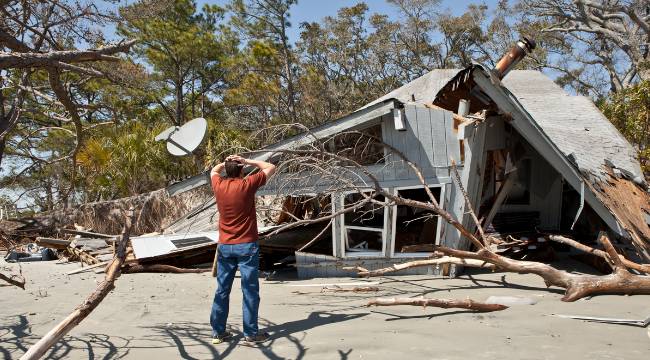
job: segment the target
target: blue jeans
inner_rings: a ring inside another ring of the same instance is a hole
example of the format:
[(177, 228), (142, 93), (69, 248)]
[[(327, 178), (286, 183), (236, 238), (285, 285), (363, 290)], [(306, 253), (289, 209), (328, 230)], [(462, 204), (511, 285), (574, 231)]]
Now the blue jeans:
[(237, 268), (239, 267), (241, 278), (241, 287), (243, 295), (242, 307), (244, 336), (255, 336), (258, 332), (258, 311), (260, 299), (258, 274), (259, 260), (259, 248), (256, 242), (229, 245), (225, 244), (218, 245), (217, 270), (217, 279), (218, 287), (215, 294), (210, 317), (210, 321), (213, 331), (213, 336), (223, 334), (226, 330), (226, 326), (229, 310), (229, 297)]

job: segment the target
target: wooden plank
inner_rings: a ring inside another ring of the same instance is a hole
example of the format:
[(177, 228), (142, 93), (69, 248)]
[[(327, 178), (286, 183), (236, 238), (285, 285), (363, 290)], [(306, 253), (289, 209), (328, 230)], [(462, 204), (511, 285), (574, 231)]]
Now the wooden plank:
[(40, 246), (52, 248), (57, 249), (66, 249), (69, 245), (70, 247), (71, 242), (67, 240), (51, 238), (43, 237), (37, 237), (36, 240), (36, 244), (40, 245)]
[[(410, 161), (420, 167), (423, 150), (423, 146), (419, 137), (419, 132), (418, 127), (420, 122), (428, 120), (428, 114), (426, 114), (426, 120), (424, 117), (420, 120), (422, 108), (419, 108), (413, 105), (405, 105), (405, 117), (404, 122), (407, 130), (404, 135), (404, 148), (403, 152)], [(412, 178), (416, 177), (415, 173), (409, 166), (408, 171), (408, 177)]]
[[(388, 148), (384, 147), (384, 155), (385, 163), (382, 167), (380, 172), (381, 172), (383, 181), (396, 179), (394, 166), (392, 166), (393, 157), (390, 156), (390, 152)], [(393, 131), (390, 130), (394, 127), (391, 115), (383, 115), (381, 120), (382, 134), (382, 138), (383, 142), (387, 144), (392, 146), (392, 139)]]
[(510, 172), (507, 176), (497, 193), (497, 195), (488, 214), (485, 218), (483, 225), (485, 227), (489, 226), (497, 213), (515, 181), (516, 177), (516, 172)]
[[(484, 149), (485, 129), (484, 123), (468, 126), (467, 130), (469, 135), (467, 139), (464, 143), (465, 149), (465, 162), (460, 176), (462, 185), (466, 190), (474, 207), (476, 208), (476, 198), (480, 199), (480, 195), (476, 194), (481, 191), (482, 179), (482, 173)], [(466, 214), (466, 206), (463, 196), (460, 192), (455, 184), (452, 184), (450, 194), (450, 204), (447, 208), (461, 223), (469, 229), (473, 228), (469, 214)], [(464, 250), (468, 248), (468, 244), (467, 240), (460, 237), (459, 231), (448, 224), (446, 224), (445, 232), (446, 234), (443, 245), (450, 247)]]
[(91, 238), (106, 238), (111, 239), (116, 237), (120, 235), (113, 235), (98, 233), (88, 231), (84, 231), (73, 229), (67, 229), (61, 228), (57, 230), (62, 233), (68, 234), (77, 235), (87, 236)]
[[(407, 151), (407, 143), (406, 141), (407, 133), (412, 130), (408, 126), (408, 117), (413, 116), (411, 109), (413, 109), (413, 105), (407, 105), (404, 110), (405, 124), (408, 130), (404, 131), (397, 131), (394, 126), (394, 122), (392, 118), (389, 122), (391, 124), (390, 128), (392, 132), (392, 146), (398, 150), (404, 155), (408, 157)], [(397, 155), (392, 158), (394, 159), (393, 163), (395, 167), (395, 179), (406, 179), (410, 178), (409, 170), (406, 164)]]
[(437, 176), (449, 176), (449, 171), (447, 167), (449, 166), (449, 158), (447, 154), (447, 133), (445, 127), (445, 112), (437, 111), (430, 114), (431, 118), (434, 160), (432, 165), (435, 167)]
[(454, 160), (457, 164), (461, 164), (460, 151), (460, 143), (456, 136), (454, 132), (454, 120), (451, 112), (444, 112), (444, 118), (446, 134), (447, 155), (449, 161)]
[(430, 177), (435, 176), (436, 172), (434, 166), (434, 147), (432, 117), (429, 109), (424, 107), (417, 108), (418, 138), (421, 148), (420, 161), (418, 164), (420, 167), (424, 177)]
[[(476, 125), (474, 134), (470, 140), (472, 157), (471, 163), (464, 168), (462, 180), (467, 182), (466, 191), (474, 209), (478, 209), (480, 201), (485, 168), (485, 147), (486, 123), (484, 122)], [(469, 214), (465, 213), (463, 217), (463, 225), (472, 232), (477, 228)], [(469, 240), (462, 238), (459, 244), (460, 248), (465, 249), (469, 247)]]
[(80, 268), (66, 273), (66, 275), (71, 275), (83, 272), (103, 266), (107, 265), (109, 263), (108, 261), (104, 261), (96, 264)]

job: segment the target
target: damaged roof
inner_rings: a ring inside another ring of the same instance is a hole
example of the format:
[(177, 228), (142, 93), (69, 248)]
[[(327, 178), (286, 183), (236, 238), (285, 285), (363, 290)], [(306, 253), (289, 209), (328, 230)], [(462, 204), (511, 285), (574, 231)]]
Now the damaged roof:
[[(539, 71), (531, 70), (512, 70), (501, 82), (518, 100), (565, 156), (569, 158), (586, 177), (603, 180), (607, 174), (606, 165), (620, 169), (628, 178), (643, 181), (643, 175), (634, 149), (623, 136), (599, 110), (589, 98), (582, 96), (570, 95), (550, 78)], [(455, 69), (436, 69), (364, 106), (365, 107), (390, 99), (396, 99), (404, 103), (433, 103), (437, 93), (456, 75), (463, 70)]]
[[(552, 161), (574, 189), (584, 193), (585, 201), (589, 203), (610, 228), (621, 235), (628, 232), (639, 234), (643, 239), (633, 235), (634, 241), (646, 258), (650, 259), (650, 245), (646, 239), (650, 239), (650, 229), (636, 224), (642, 222), (642, 210), (648, 208), (648, 194), (634, 193), (642, 204), (640, 209), (610, 195), (613, 186), (603, 187), (608, 181), (610, 170), (642, 186), (646, 186), (634, 149), (588, 98), (569, 94), (541, 72), (529, 70), (513, 70), (501, 81), (480, 65), (474, 65), (464, 69), (440, 69), (432, 71), (366, 105), (353, 113), (311, 131), (319, 137), (354, 126), (360, 126), (374, 119), (400, 103), (435, 104), (455, 112), (459, 99), (472, 99), (471, 112), (486, 108), (517, 116), (521, 119), (512, 124), (530, 141), (534, 141)], [(305, 133), (265, 147), (269, 152), (257, 156), (268, 157), (275, 149), (300, 145), (309, 136)], [(190, 218), (179, 221), (179, 229), (196, 231)], [(214, 206), (210, 206), (207, 212), (214, 213)], [(582, 186), (587, 179), (592, 186)], [(480, 81), (482, 85), (478, 87), (476, 81)]]

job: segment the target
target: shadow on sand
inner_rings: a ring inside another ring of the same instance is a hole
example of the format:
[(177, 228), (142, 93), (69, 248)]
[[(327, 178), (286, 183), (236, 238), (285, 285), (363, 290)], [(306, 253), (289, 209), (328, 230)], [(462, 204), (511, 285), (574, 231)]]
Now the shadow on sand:
[[(248, 346), (258, 349), (261, 355), (269, 359), (285, 359), (274, 349), (282, 341), (283, 354), (289, 352), (292, 359), (304, 359), (308, 350), (303, 343), (309, 330), (318, 327), (347, 321), (368, 315), (368, 313), (356, 314), (334, 314), (326, 312), (313, 312), (305, 319), (278, 324), (260, 318), (260, 327), (271, 334), (270, 341), (255, 346), (247, 345), (243, 340), (243, 335), (235, 328), (230, 328), (237, 336), (230, 342), (214, 346), (211, 342), (211, 330), (208, 323), (195, 323), (189, 322), (157, 325), (145, 328), (152, 330), (153, 334), (140, 338), (91, 333), (87, 333), (80, 336), (66, 336), (53, 347), (44, 357), (48, 359), (62, 359), (72, 357), (94, 359), (111, 359), (124, 358), (134, 349), (144, 350), (149, 349), (176, 348), (178, 352), (177, 357), (184, 359), (196, 359), (210, 357), (216, 359), (225, 358), (234, 351), (237, 346)], [(4, 359), (16, 359), (26, 352), (30, 345), (37, 341), (38, 337), (32, 334), (27, 316), (23, 314), (2, 319), (0, 326), (0, 353)], [(347, 359), (353, 350), (337, 350), (341, 359)], [(286, 340), (293, 346), (295, 350), (287, 350)]]

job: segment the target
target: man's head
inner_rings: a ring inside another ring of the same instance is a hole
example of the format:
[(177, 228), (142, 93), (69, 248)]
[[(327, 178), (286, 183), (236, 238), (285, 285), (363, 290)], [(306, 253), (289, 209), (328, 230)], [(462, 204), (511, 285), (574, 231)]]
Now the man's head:
[(240, 162), (236, 160), (228, 159), (225, 162), (225, 166), (226, 176), (229, 178), (237, 178), (241, 176), (244, 165)]

